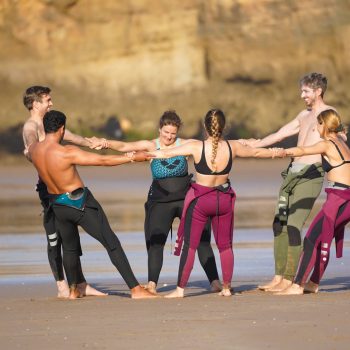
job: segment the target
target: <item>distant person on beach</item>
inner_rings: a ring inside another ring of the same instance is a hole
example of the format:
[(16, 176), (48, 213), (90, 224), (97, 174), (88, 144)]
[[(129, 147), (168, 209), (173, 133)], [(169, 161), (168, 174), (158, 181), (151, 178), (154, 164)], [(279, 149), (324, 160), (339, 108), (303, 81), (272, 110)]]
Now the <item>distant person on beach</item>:
[(195, 254), (200, 241), (204, 227), (210, 217), (216, 243), (219, 250), (222, 270), (223, 286), (220, 296), (231, 296), (231, 281), (233, 273), (234, 259), (232, 247), (235, 193), (231, 187), (228, 178), (235, 157), (246, 157), (271, 158), (284, 156), (284, 152), (279, 149), (273, 149), (253, 148), (244, 146), (237, 141), (223, 139), (222, 135), (225, 127), (225, 116), (221, 110), (213, 109), (206, 114), (204, 121), (207, 137), (205, 141), (192, 141), (176, 147), (163, 149), (151, 152), (152, 156), (161, 159), (182, 156), (193, 156), (196, 173), (196, 182), (191, 184), (190, 190), (187, 192), (178, 234), (175, 254), (179, 256), (183, 245), (180, 261), (177, 285), (177, 289), (165, 297), (172, 298), (184, 297), (184, 289), (187, 283), (194, 264)]
[[(337, 245), (337, 257), (341, 257), (344, 237), (344, 227), (350, 220), (350, 150), (345, 141), (343, 135), (346, 130), (343, 125), (339, 116), (334, 110), (329, 109), (322, 112), (317, 116), (317, 129), (320, 135), (323, 140), (312, 146), (306, 147), (298, 147), (286, 149), (287, 155), (294, 157), (299, 157), (307, 155), (321, 154), (323, 170), (327, 173), (328, 185), (325, 190), (327, 194), (327, 198), (322, 208), (315, 217), (305, 237), (304, 241), (303, 252), (300, 259), (298, 271), (292, 285), (286, 289), (276, 294), (283, 295), (303, 294), (304, 290), (313, 293), (317, 293), (320, 281), (328, 264), (330, 255), (330, 249), (333, 238), (335, 238)], [(313, 270), (310, 280), (306, 284), (306, 280)]]
[(144, 153), (140, 152), (127, 155), (101, 155), (84, 151), (73, 145), (62, 146), (61, 142), (64, 138), (66, 118), (63, 113), (51, 110), (45, 114), (43, 121), (44, 129), (46, 135), (44, 140), (40, 142), (34, 142), (29, 146), (28, 153), (42, 180), (47, 186), (50, 203), (50, 209), (54, 212), (56, 228), (62, 240), (63, 252), (63, 261), (70, 290), (70, 298), (74, 299), (81, 296), (77, 286), (80, 279), (79, 262), (80, 242), (78, 225), (103, 245), (107, 252), (111, 261), (126, 282), (131, 291), (131, 297), (136, 299), (145, 298), (151, 298), (155, 296), (140, 286), (133, 273), (123, 249), (117, 237), (110, 227), (108, 221), (101, 206), (94, 198), (92, 194), (84, 185), (77, 170), (76, 165), (114, 166), (135, 161), (144, 161), (150, 158)]
[[(282, 291), (291, 285), (296, 273), (299, 259), (302, 248), (302, 228), (322, 188), (324, 172), (321, 165), (321, 158), (319, 154), (303, 155), (293, 158), (287, 169), (282, 172), (283, 181), (280, 189), (273, 222), (275, 274), (271, 282), (258, 287), (262, 290), (274, 292)], [(312, 73), (302, 77), (300, 81), (301, 97), (305, 102), (306, 106), (293, 120), (281, 128), (275, 133), (271, 134), (260, 140), (243, 140), (243, 143), (255, 147), (265, 147), (276, 143), (290, 136), (298, 134), (298, 140), (297, 145), (301, 147), (312, 145), (321, 140), (317, 128), (317, 117), (319, 113), (327, 109), (335, 109), (324, 103), (323, 98), (327, 88), (327, 80), (325, 76), (319, 73)]]
[[(155, 293), (163, 263), (163, 253), (167, 238), (175, 218), (181, 218), (181, 214), (183, 209), (184, 199), (189, 188), (192, 175), (188, 175), (188, 169), (187, 158), (184, 156), (178, 156), (168, 159), (152, 159), (150, 165), (153, 180), (150, 188), (148, 194), (147, 202), (145, 204), (145, 223), (144, 225), (146, 244), (148, 255), (148, 283), (146, 287), (149, 291)], [(139, 151), (143, 150), (151, 152), (158, 149), (168, 149), (194, 141), (190, 139), (183, 139), (178, 137), (178, 132), (183, 122), (174, 110), (169, 110), (164, 112), (159, 121), (159, 138), (151, 140), (144, 140), (133, 142), (124, 142), (112, 140), (106, 140), (100, 139), (101, 147), (108, 148), (122, 152)], [(198, 247), (198, 254), (200, 262), (208, 278), (212, 291), (220, 291), (221, 287), (213, 251), (210, 242), (211, 236), (210, 221), (204, 227), (200, 243)], [(91, 141), (97, 142), (97, 138), (92, 138)]]
[[(30, 115), (23, 128), (24, 154), (31, 162), (28, 152), (29, 147), (33, 142), (42, 141), (46, 138), (43, 125), (43, 118), (46, 112), (50, 110), (53, 104), (51, 94), (51, 88), (40, 86), (31, 86), (25, 92), (23, 98), (23, 103), (28, 110)], [(36, 188), (44, 211), (43, 222), (47, 237), (48, 244), (47, 248), (48, 258), (52, 272), (57, 284), (58, 292), (58, 297), (65, 298), (69, 296), (69, 289), (64, 276), (61, 251), (61, 240), (56, 230), (53, 215), (46, 215), (49, 207), (49, 201), (47, 188), (44, 182), (39, 178)], [(77, 145), (93, 148), (99, 147), (93, 140), (89, 141), (82, 137), (66, 130), (64, 139)], [(81, 279), (77, 286), (82, 295), (106, 295), (99, 291), (87, 284), (79, 263), (78, 270)]]

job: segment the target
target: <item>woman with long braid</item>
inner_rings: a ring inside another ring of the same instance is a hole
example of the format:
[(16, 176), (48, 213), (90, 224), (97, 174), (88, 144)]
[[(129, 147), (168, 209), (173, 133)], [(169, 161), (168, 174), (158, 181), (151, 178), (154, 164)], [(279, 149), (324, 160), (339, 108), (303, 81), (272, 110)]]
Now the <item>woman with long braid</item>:
[(188, 281), (194, 262), (196, 250), (201, 239), (203, 229), (208, 219), (211, 219), (215, 240), (219, 250), (222, 269), (223, 287), (219, 295), (226, 296), (231, 296), (231, 281), (233, 273), (234, 258), (232, 247), (235, 193), (231, 187), (228, 178), (232, 165), (233, 157), (248, 157), (271, 158), (284, 156), (284, 151), (277, 149), (252, 148), (241, 145), (238, 141), (226, 140), (222, 138), (225, 125), (225, 116), (221, 110), (213, 109), (206, 114), (204, 122), (207, 137), (206, 141), (193, 141), (177, 147), (150, 152), (154, 158), (169, 158), (179, 156), (193, 156), (196, 172), (196, 183), (191, 183), (191, 187), (186, 196), (176, 243), (175, 254), (179, 256), (183, 243), (178, 276), (177, 289), (165, 297), (172, 298), (183, 297), (185, 287)]
[[(151, 171), (153, 180), (149, 190), (147, 201), (145, 204), (145, 221), (144, 225), (145, 233), (146, 245), (148, 256), (148, 283), (146, 287), (150, 292), (155, 293), (160, 273), (163, 263), (163, 254), (164, 248), (169, 232), (176, 217), (181, 218), (185, 196), (189, 187), (192, 176), (188, 174), (188, 169), (187, 158), (183, 156), (178, 156), (171, 159), (153, 159), (150, 164)], [(181, 120), (175, 111), (169, 110), (164, 112), (159, 121), (159, 138), (151, 140), (142, 140), (134, 142), (125, 142), (113, 140), (107, 140), (101, 139), (101, 147), (108, 148), (123, 152), (127, 152), (143, 150), (151, 152), (160, 149), (169, 149), (195, 140), (178, 138), (178, 132), (182, 124)], [(198, 255), (202, 266), (210, 283), (212, 291), (219, 291), (221, 287), (215, 261), (215, 257), (210, 242), (211, 235), (210, 226), (210, 222), (204, 228), (202, 238), (198, 248)], [(94, 137), (92, 141), (97, 142)]]

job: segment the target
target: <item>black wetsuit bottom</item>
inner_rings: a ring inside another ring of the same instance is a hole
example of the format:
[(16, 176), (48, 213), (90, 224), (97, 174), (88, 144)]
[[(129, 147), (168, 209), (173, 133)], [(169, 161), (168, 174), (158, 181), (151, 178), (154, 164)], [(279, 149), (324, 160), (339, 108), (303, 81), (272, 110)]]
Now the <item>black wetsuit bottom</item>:
[(78, 255), (80, 248), (80, 239), (78, 229), (79, 225), (90, 235), (97, 240), (103, 245), (107, 252), (113, 265), (115, 266), (130, 289), (134, 288), (139, 284), (132, 271), (130, 265), (118, 238), (110, 227), (108, 220), (100, 204), (96, 200), (88, 189), (84, 211), (62, 205), (52, 204), (56, 222), (56, 226), (62, 239), (63, 255), (63, 261), (69, 285), (75, 284), (79, 276), (78, 270), (79, 262)]
[[(63, 263), (61, 249), (62, 245), (62, 241), (56, 229), (55, 222), (55, 217), (53, 211), (49, 210), (50, 206), (49, 196), (46, 184), (39, 179), (36, 187), (43, 210), (44, 214), (43, 217), (43, 225), (46, 233), (47, 241), (47, 253), (50, 266), (53, 275), (56, 281), (64, 280), (65, 278), (63, 268)], [(77, 275), (77, 279), (78, 283), (86, 282), (85, 278), (83, 274), (79, 256), (81, 255), (81, 252), (78, 256)]]
[[(146, 245), (148, 253), (148, 280), (158, 283), (160, 273), (163, 263), (163, 253), (167, 238), (175, 218), (181, 218), (184, 201), (182, 200), (167, 202), (156, 202), (149, 200), (145, 205), (146, 216), (145, 221), (145, 233)], [(211, 235), (211, 228), (210, 221), (208, 221), (202, 234), (200, 243), (197, 250), (199, 259), (210, 283), (215, 280), (219, 279), (214, 253), (210, 243)]]

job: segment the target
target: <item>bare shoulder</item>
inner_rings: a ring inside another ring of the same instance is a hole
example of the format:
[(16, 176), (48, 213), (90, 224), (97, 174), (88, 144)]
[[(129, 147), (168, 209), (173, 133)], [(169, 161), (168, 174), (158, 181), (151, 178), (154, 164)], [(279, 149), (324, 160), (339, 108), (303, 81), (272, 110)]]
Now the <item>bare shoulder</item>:
[(319, 111), (320, 114), (322, 111), (329, 110), (333, 110), (337, 112), (336, 108), (332, 106), (328, 105), (323, 105), (321, 109)]
[(36, 121), (32, 119), (28, 119), (24, 124), (23, 126), (23, 130), (38, 130), (39, 126), (37, 122)]
[(74, 152), (83, 151), (77, 146), (73, 145), (69, 144), (70, 145), (64, 145), (63, 148), (65, 152)]
[[(243, 146), (239, 141), (237, 140), (227, 140), (227, 141), (230, 145), (232, 147)], [(248, 147), (246, 146), (244, 146), (244, 147)]]

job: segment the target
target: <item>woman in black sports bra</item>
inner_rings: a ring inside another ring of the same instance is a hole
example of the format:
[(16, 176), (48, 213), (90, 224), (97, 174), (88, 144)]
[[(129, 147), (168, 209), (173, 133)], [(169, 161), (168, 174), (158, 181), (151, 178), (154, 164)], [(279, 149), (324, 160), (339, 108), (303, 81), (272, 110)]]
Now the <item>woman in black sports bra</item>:
[[(336, 111), (332, 110), (325, 110), (318, 115), (318, 131), (323, 141), (308, 147), (297, 147), (286, 149), (287, 154), (293, 157), (297, 157), (305, 155), (321, 154), (322, 158), (322, 165), (327, 175), (328, 185), (325, 190), (327, 194), (327, 199), (319, 213), (315, 217), (304, 239), (304, 246), (299, 265), (298, 271), (293, 283), (289, 288), (277, 294), (289, 295), (294, 294), (303, 294), (304, 290), (308, 292), (317, 293), (320, 281), (328, 264), (331, 242), (335, 237), (337, 245), (337, 257), (341, 257), (342, 253), (342, 245), (345, 225), (350, 221), (350, 150), (345, 141), (345, 137), (346, 128), (342, 125), (340, 117)], [(305, 282), (312, 271), (309, 282)]]
[(190, 276), (194, 261), (196, 250), (201, 238), (203, 228), (208, 219), (211, 218), (215, 240), (219, 250), (222, 270), (223, 288), (219, 294), (223, 296), (231, 296), (230, 291), (234, 260), (232, 248), (233, 228), (233, 214), (235, 194), (230, 185), (228, 178), (234, 157), (250, 157), (269, 158), (284, 155), (284, 151), (277, 149), (252, 148), (241, 145), (238, 141), (231, 140), (227, 141), (222, 138), (225, 125), (225, 116), (221, 110), (213, 109), (206, 114), (204, 122), (207, 135), (206, 141), (194, 141), (172, 148), (159, 150), (151, 153), (155, 158), (168, 158), (176, 156), (190, 156), (194, 158), (196, 173), (196, 183), (192, 183), (190, 188), (186, 195), (184, 207), (178, 232), (175, 254), (179, 255), (183, 243), (179, 269), (177, 289), (165, 297), (174, 298), (184, 296), (184, 289)]

